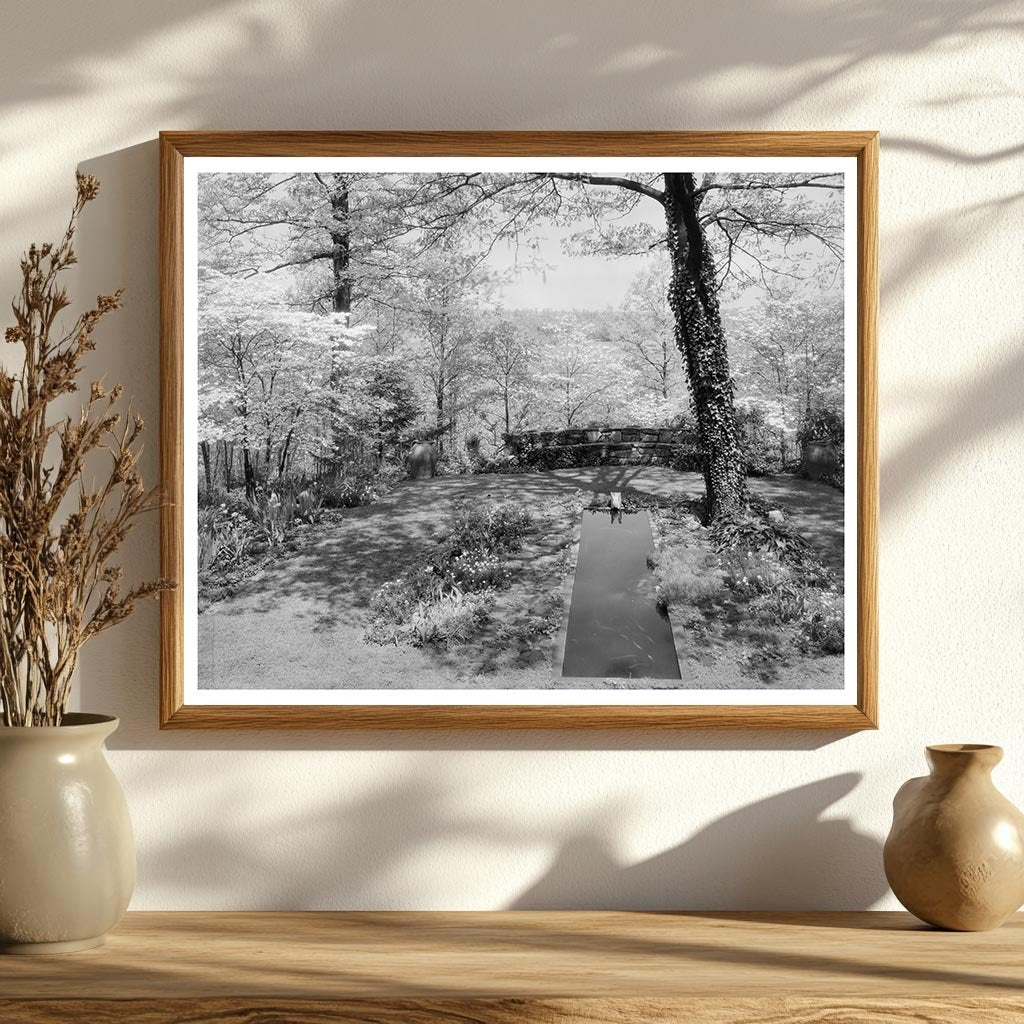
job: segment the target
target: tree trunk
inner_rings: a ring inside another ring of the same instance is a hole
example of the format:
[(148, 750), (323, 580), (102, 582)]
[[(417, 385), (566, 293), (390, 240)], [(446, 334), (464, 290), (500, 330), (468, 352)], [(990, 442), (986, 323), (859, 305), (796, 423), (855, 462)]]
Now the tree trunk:
[(335, 178), (338, 188), (330, 194), (330, 202), (335, 223), (331, 229), (332, 251), (332, 273), (333, 277), (332, 304), (334, 312), (349, 313), (351, 309), (352, 293), (351, 258), (350, 199), (347, 179), (341, 176)]
[(444, 392), (443, 383), (439, 383), (435, 392), (437, 437), (436, 448), (440, 459), (444, 454)]
[(200, 445), (204, 469), (206, 489), (208, 493), (212, 491), (213, 487), (211, 466), (210, 453), (210, 446), (208, 441), (202, 441)]
[(233, 471), (234, 451), (233, 444), (229, 446), (229, 442), (223, 441), (224, 450), (225, 480), (226, 490), (230, 492), (233, 487)]
[(289, 455), (295, 427), (291, 427), (288, 432), (281, 450), (278, 465), (278, 479), (281, 480), (284, 478), (288, 464)]
[(713, 263), (698, 216), (699, 199), (696, 195), (692, 173), (666, 173), (664, 197), (672, 271), (668, 300), (675, 319), (676, 342), (684, 358), (703, 455), (709, 519), (744, 508), (747, 500), (740, 438), (734, 408), (734, 392), (716, 292)]
[(250, 450), (247, 445), (243, 450), (243, 461), (244, 475), (246, 498), (251, 501), (255, 499), (257, 483), (257, 479), (253, 461), (250, 454)]

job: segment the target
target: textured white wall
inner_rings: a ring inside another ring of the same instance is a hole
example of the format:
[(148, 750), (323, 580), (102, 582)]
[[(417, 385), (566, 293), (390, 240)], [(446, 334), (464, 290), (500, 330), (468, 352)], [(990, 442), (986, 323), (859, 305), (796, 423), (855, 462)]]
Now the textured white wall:
[[(128, 386), (155, 427), (158, 409), (157, 172), (155, 136), (160, 129), (626, 129), (877, 129), (881, 131), (881, 732), (849, 736), (772, 734), (161, 734), (157, 728), (157, 610), (151, 606), (88, 650), (82, 670), (81, 705), (122, 716), (110, 757), (128, 790), (140, 846), (136, 908), (468, 908), (582, 906), (772, 908), (892, 906), (879, 863), (892, 794), (902, 780), (922, 769), (925, 742), (986, 740), (1007, 746), (999, 781), (1009, 796), (1024, 804), (1024, 665), (1021, 442), (1024, 438), (1022, 37), (1018, 4), (961, 0), (835, 3), (794, 0), (620, 3), (609, 0), (340, 0), (98, 0), (86, 6), (40, 0), (4, 6), (0, 67), (0, 296), (13, 292), (18, 251), (58, 233), (71, 197), (76, 164), (100, 176), (105, 189), (83, 223), (77, 289), (82, 299), (123, 284), (129, 305), (105, 328), (95, 366)], [(143, 574), (157, 571), (156, 522), (133, 540), (129, 564)], [(152, 441), (146, 469), (156, 478)]]

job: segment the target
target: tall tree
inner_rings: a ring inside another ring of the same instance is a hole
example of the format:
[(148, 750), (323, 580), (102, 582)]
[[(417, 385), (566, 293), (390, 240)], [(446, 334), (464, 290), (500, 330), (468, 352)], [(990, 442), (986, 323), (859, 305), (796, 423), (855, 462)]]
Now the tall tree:
[(259, 480), (275, 471), (281, 476), (298, 447), (311, 443), (328, 411), (333, 354), (350, 352), (363, 332), (347, 326), (347, 316), (299, 311), (288, 305), (282, 290), (273, 288), (265, 279), (230, 276), (208, 268), (199, 268), (200, 443), (220, 440), (237, 444), (241, 450), (246, 491), (252, 498)]
[(555, 425), (564, 428), (571, 428), (592, 420), (606, 418), (621, 406), (628, 387), (626, 370), (617, 357), (619, 352), (609, 341), (599, 339), (594, 327), (577, 314), (566, 313), (541, 325), (540, 332), (548, 337), (545, 345), (546, 381), (552, 396), (551, 406), (557, 414)]
[(481, 333), (479, 366), (487, 391), (499, 404), (505, 435), (520, 425), (529, 407), (529, 400), (535, 380), (531, 364), (535, 357), (521, 330), (510, 319), (500, 319), (492, 323), (485, 324)]

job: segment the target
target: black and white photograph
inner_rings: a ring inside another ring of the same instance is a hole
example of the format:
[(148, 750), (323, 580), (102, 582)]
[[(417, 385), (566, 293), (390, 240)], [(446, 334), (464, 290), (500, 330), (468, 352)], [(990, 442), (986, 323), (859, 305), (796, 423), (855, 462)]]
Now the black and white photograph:
[(230, 157), (187, 160), (185, 198), (185, 532), (187, 685), (196, 703), (285, 692), (292, 703), (388, 701), (502, 702), (849, 703), (856, 690), (856, 161), (839, 158), (398, 159)]

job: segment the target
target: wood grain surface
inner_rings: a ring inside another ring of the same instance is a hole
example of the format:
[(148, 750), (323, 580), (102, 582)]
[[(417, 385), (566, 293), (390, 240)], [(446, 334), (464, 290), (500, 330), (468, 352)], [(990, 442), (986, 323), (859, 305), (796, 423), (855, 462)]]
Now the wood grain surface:
[(901, 1000), (763, 999), (705, 998), (689, 999), (635, 999), (616, 1001), (601, 999), (465, 1001), (451, 1000), (257, 1000), (110, 1000), (65, 1002), (0, 1000), (0, 1019), (9, 1024), (258, 1024), (500, 1024), (1020, 1024), (1024, 1019), (1024, 999), (990, 998)]
[(177, 581), (183, 580), (183, 291), (183, 182), (185, 158), (205, 156), (414, 156), (418, 155), (561, 156), (855, 156), (858, 167), (858, 374), (859, 396), (858, 502), (858, 697), (855, 705), (656, 706), (342, 705), (189, 705), (185, 703), (182, 652), (185, 610), (183, 587), (161, 594), (161, 682), (160, 723), (162, 728), (501, 729), (643, 728), (800, 729), (855, 730), (877, 728), (877, 560), (878, 466), (876, 429), (877, 205), (878, 134), (874, 132), (162, 132), (160, 138), (161, 462), (165, 501), (161, 521), (161, 574)]
[(307, 1021), (474, 1021), (510, 1024), (514, 1021), (684, 1021), (688, 1024), (877, 1021), (1024, 1021), (1024, 914), (993, 933), (934, 932), (903, 913), (795, 914), (683, 914), (600, 912), (513, 912), (509, 913), (131, 913), (103, 947), (66, 956), (0, 957), (0, 1020), (14, 1024), (51, 1021), (216, 1022), (220, 1024)]
[(729, 998), (853, 997), (864, 998), (1008, 995), (1024, 997), (1024, 914), (994, 932), (972, 933), (935, 932), (904, 913), (805, 914), (689, 914), (598, 912), (421, 913), (136, 913), (129, 914), (102, 948), (65, 956), (0, 958), (0, 995), (9, 998), (207, 998), (247, 996), (253, 999), (399, 998), (418, 999)]

